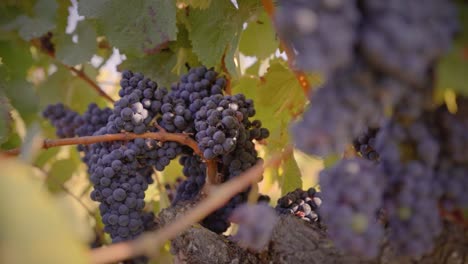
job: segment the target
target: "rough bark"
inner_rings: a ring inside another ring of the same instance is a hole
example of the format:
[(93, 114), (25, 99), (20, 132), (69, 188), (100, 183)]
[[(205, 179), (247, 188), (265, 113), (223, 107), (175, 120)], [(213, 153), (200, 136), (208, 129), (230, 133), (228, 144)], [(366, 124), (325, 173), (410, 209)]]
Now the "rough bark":
[[(375, 264), (412, 264), (417, 263), (426, 264), (468, 264), (468, 231), (460, 226), (446, 222), (443, 234), (439, 237), (432, 253), (418, 259), (397, 256), (395, 252), (384, 242), (382, 246), (382, 254), (375, 260), (365, 260), (339, 252), (327, 237), (326, 230), (317, 225), (308, 223), (292, 216), (281, 216), (273, 232), (269, 246), (262, 252), (258, 253), (243, 249), (224, 236), (216, 234), (198, 225), (194, 226), (180, 234), (172, 242), (172, 252), (176, 257), (178, 263), (200, 264), (205, 263), (227, 263), (231, 264), (238, 263), (316, 263), (324, 264), (339, 263), (352, 264), (356, 263)], [(195, 205), (196, 201), (185, 203), (163, 210), (156, 219), (157, 227), (161, 228), (189, 210)]]

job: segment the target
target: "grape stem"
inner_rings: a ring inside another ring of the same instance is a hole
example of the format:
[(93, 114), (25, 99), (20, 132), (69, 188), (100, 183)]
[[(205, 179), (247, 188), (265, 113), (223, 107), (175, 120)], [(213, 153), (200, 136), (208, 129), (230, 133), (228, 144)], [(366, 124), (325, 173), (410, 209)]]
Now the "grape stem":
[[(294, 67), (295, 55), (292, 49), (283, 39), (278, 36), (281, 48), (285, 51), (286, 55), (287, 55), (289, 68), (293, 71), (306, 97), (310, 97), (310, 91), (311, 87), (306, 75), (305, 72), (301, 71)], [(275, 8), (274, 4), (272, 0), (262, 0), (263, 7), (270, 18), (274, 26), (276, 21), (274, 20), (275, 12)]]
[(166, 241), (172, 239), (188, 228), (193, 224), (197, 223), (209, 214), (225, 204), (238, 193), (242, 191), (250, 185), (257, 182), (262, 176), (264, 167), (269, 167), (278, 166), (285, 156), (291, 155), (292, 149), (293, 148), (289, 147), (280, 154), (276, 155), (269, 159), (264, 164), (261, 161), (240, 175), (216, 187), (215, 186), (206, 199), (202, 200), (199, 204), (182, 216), (178, 217), (176, 221), (155, 231), (145, 233), (135, 240), (119, 243), (92, 250), (91, 255), (92, 263), (100, 264), (101, 263), (112, 263), (143, 255), (147, 256), (156, 257), (160, 250), (160, 247), (164, 245)]

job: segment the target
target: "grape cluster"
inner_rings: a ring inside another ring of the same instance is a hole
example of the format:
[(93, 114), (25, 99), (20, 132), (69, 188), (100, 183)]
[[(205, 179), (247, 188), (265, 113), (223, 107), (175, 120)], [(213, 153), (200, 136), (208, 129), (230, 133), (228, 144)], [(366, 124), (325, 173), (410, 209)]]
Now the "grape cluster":
[(99, 108), (97, 104), (93, 103), (89, 104), (88, 109), (81, 115), (61, 103), (53, 105), (48, 105), (43, 112), (43, 117), (49, 120), (56, 129), (56, 135), (61, 138), (80, 136), (90, 136), (107, 124), (107, 120), (112, 113), (111, 109), (107, 107), (103, 108)]
[[(227, 154), (223, 155), (219, 165), (220, 169), (219, 170), (223, 176), (224, 181), (231, 179), (239, 175), (244, 171), (255, 165), (260, 159), (253, 143), (252, 140), (256, 138), (258, 139), (263, 138), (261, 132), (261, 122), (257, 120), (250, 122), (246, 122), (246, 126), (241, 125), (236, 143), (237, 144), (234, 150)], [(202, 221), (202, 225), (215, 232), (220, 233), (224, 232), (229, 226), (228, 218), (234, 209), (239, 205), (247, 200), (249, 189), (248, 189), (232, 198), (225, 207), (217, 210)], [(263, 130), (266, 132), (263, 136), (268, 136), (268, 130)], [(257, 137), (258, 133), (261, 137)], [(251, 132), (253, 131), (258, 131), (260, 132)]]
[(374, 126), (378, 127), (384, 115), (380, 100), (381, 102), (380, 94), (370, 86), (363, 85), (368, 73), (367, 68), (362, 64), (357, 64), (352, 67), (337, 71), (332, 78), (328, 79), (324, 85), (316, 91), (311, 99), (311, 104), (303, 115), (303, 119), (292, 127), (292, 133), (297, 146), (302, 150), (307, 153), (315, 155), (324, 156), (343, 152), (347, 144), (355, 138), (362, 134), (369, 126)]
[(320, 215), (327, 226), (329, 234), (338, 248), (353, 254), (371, 258), (377, 256), (379, 249), (379, 245), (384, 233), (383, 228), (377, 221), (376, 217), (379, 210), (382, 206), (382, 198), (384, 193), (385, 179), (373, 162), (359, 158), (354, 159), (344, 160), (339, 162), (334, 166), (325, 170), (320, 173), (321, 195), (323, 202), (319, 211)]
[(319, 208), (322, 204), (322, 200), (320, 197), (320, 193), (314, 188), (310, 188), (306, 191), (301, 189), (297, 189), (292, 192), (287, 193), (286, 195), (278, 199), (275, 209), (278, 213), (283, 214), (289, 214), (294, 215), (308, 222), (320, 222), (320, 217), (318, 213)]
[(80, 115), (76, 111), (71, 110), (62, 103), (60, 103), (53, 105), (48, 105), (43, 112), (43, 117), (49, 120), (56, 129), (56, 135), (60, 138), (65, 138), (74, 137), (76, 134), (76, 130), (83, 126), (84, 122)]
[(386, 187), (385, 209), (389, 228), (389, 239), (391, 244), (400, 254), (412, 256), (420, 256), (431, 250), (434, 244), (434, 239), (440, 234), (442, 227), (438, 206), (439, 191), (435, 183), (433, 171), (421, 162), (416, 161), (412, 161), (402, 165), (398, 166), (396, 171), (390, 175), (391, 181)]
[(94, 189), (91, 193), (91, 198), (96, 201), (100, 202), (99, 208), (102, 216), (102, 220), (105, 226), (104, 231), (110, 234), (113, 242), (118, 242), (134, 238), (146, 230), (152, 227), (152, 213), (147, 213), (143, 212), (145, 191), (153, 181), (151, 177), (152, 170), (139, 164), (137, 154), (134, 150), (136, 145), (131, 143), (127, 144), (123, 144), (119, 142), (105, 142), (92, 145), (93, 154), (88, 163), (90, 176), (90, 181), (93, 183)]
[[(110, 234), (114, 242), (131, 239), (152, 227), (152, 213), (143, 212), (145, 192), (153, 181), (151, 177), (154, 169), (161, 171), (174, 159), (185, 151), (177, 142), (159, 142), (153, 139), (138, 138), (127, 142), (111, 142), (99, 143), (92, 145), (93, 154), (88, 163), (91, 182), (95, 185), (91, 196), (93, 200), (100, 202), (100, 210), (105, 226), (105, 231)], [(166, 131), (183, 131), (184, 128), (174, 128), (174, 118), (165, 118), (169, 115), (173, 115), (181, 104), (170, 96), (166, 88), (158, 87), (157, 83), (145, 77), (141, 74), (128, 71), (122, 72), (121, 89), (118, 94), (122, 97), (114, 103), (113, 113), (109, 116), (107, 124), (94, 135), (123, 132), (124, 131), (139, 134), (147, 132), (156, 132), (162, 129)]]
[[(292, 132), (297, 147), (309, 154), (323, 156), (340, 155), (351, 142), (361, 157), (348, 161), (343, 161), (323, 172), (320, 181), (324, 203), (319, 212), (338, 248), (369, 257), (376, 256), (383, 230), (376, 223), (377, 214), (384, 215), (388, 224), (390, 243), (401, 254), (420, 256), (430, 250), (434, 239), (440, 233), (441, 221), (438, 211), (438, 204), (450, 212), (467, 207), (468, 196), (461, 191), (468, 183), (464, 173), (468, 171), (468, 139), (466, 135), (468, 111), (462, 106), (456, 114), (449, 113), (446, 108), (437, 112), (433, 99), (436, 67), (439, 59), (451, 48), (454, 35), (458, 31), (457, 11), (452, 1), (439, 0), (419, 1), (375, 1), (371, 0), (353, 1), (281, 1), (277, 22), (280, 34), (297, 52), (300, 67), (304, 70), (319, 70), (326, 73), (324, 85), (311, 96), (311, 103), (300, 121), (293, 125)], [(336, 48), (335, 53), (317, 52), (323, 43), (338, 37), (343, 38), (330, 49)], [(306, 35), (300, 30), (288, 34), (288, 29), (300, 26), (300, 21), (310, 21), (306, 24), (312, 30)], [(346, 25), (337, 30), (320, 30), (326, 27), (329, 17), (337, 25), (346, 21)], [(327, 63), (320, 63), (325, 56)], [(315, 43), (305, 45), (312, 39)], [(458, 101), (457, 106), (466, 105)], [(351, 17), (343, 14), (356, 14)]]
[(122, 131), (133, 132), (137, 134), (141, 134), (148, 131), (149, 124), (152, 120), (155, 113), (160, 111), (160, 109), (153, 109), (157, 111), (152, 111), (151, 106), (158, 103), (161, 104), (164, 98), (164, 96), (153, 101), (151, 99), (157, 94), (167, 94), (167, 90), (163, 88), (157, 90), (157, 83), (150, 80), (139, 73), (134, 74), (130, 71), (124, 71), (120, 82), (121, 88), (119, 91), (120, 99), (114, 104), (113, 115), (110, 116), (107, 126), (107, 133), (118, 133)]
[[(255, 115), (255, 110), (253, 106), (253, 101), (240, 94), (232, 96), (215, 95), (202, 99), (203, 105), (195, 114), (195, 120), (196, 138), (199, 143), (200, 148), (203, 152), (205, 158), (210, 159), (224, 155), (234, 150), (238, 141), (242, 143), (250, 139), (260, 140), (268, 137), (269, 133), (267, 129), (261, 128), (261, 124), (258, 120), (252, 124), (248, 118)], [(247, 136), (246, 128), (252, 127), (249, 134)]]
[(197, 196), (201, 190), (205, 183), (206, 166), (198, 156), (194, 155), (184, 155), (179, 158), (179, 162), (183, 167), (183, 174), (188, 178), (184, 181), (183, 181), (178, 185), (176, 194), (174, 200), (171, 202), (174, 204), (181, 200), (191, 200)]
[(393, 120), (388, 120), (381, 128), (379, 133), (376, 138), (376, 149), (380, 156), (380, 158), (387, 170), (391, 171), (399, 165), (408, 161), (416, 160), (420, 161), (430, 168), (435, 167), (440, 149), (440, 145), (431, 128), (422, 120), (406, 125), (400, 123)]
[(226, 78), (220, 77), (218, 73), (212, 69), (208, 69), (202, 66), (201, 67), (191, 68), (187, 74), (182, 75), (179, 82), (172, 84), (170, 93), (171, 97), (183, 100), (192, 113), (196, 113), (203, 105), (203, 99), (212, 95), (222, 95), (227, 83)]
[(374, 161), (378, 161), (379, 157), (379, 154), (375, 151), (376, 145), (376, 136), (378, 132), (378, 128), (368, 128), (365, 132), (358, 137), (354, 139), (353, 144), (354, 147), (357, 152), (363, 157), (369, 160)]
[(441, 205), (446, 211), (451, 212), (455, 212), (463, 208), (468, 208), (468, 196), (465, 191), (468, 190), (468, 165), (462, 165), (444, 164), (439, 167), (436, 175), (437, 179), (437, 183), (441, 189)]
[[(457, 30), (456, 12), (452, 2), (443, 0), (432, 0), (427, 2), (417, 1), (410, 3), (401, 0), (382, 3), (370, 0), (358, 1), (320, 1), (284, 1), (278, 25), (280, 33), (283, 27), (288, 28), (300, 13), (315, 14), (315, 23), (308, 23), (317, 27), (316, 43), (327, 43), (327, 39), (340, 36), (344, 39), (336, 42), (347, 47), (348, 61), (341, 67), (332, 68), (325, 64), (312, 68), (328, 72), (324, 86), (317, 91), (311, 99), (312, 103), (303, 115), (303, 119), (293, 127), (293, 134), (298, 147), (310, 154), (323, 156), (342, 152), (345, 145), (365, 131), (366, 127), (379, 127), (385, 116), (381, 113), (390, 112), (403, 119), (416, 120), (426, 109), (431, 108), (433, 79), (430, 72), (439, 57), (450, 48), (454, 34)], [(355, 18), (358, 23), (347, 22), (340, 30), (319, 30), (327, 25), (322, 20), (339, 23), (349, 18), (342, 13), (356, 13)], [(314, 49), (318, 44), (304, 46), (307, 51), (315, 52), (313, 56), (305, 56), (298, 48), (298, 60), (305, 60), (312, 63), (321, 57), (315, 53), (328, 54)], [(335, 51), (324, 60), (334, 62), (334, 56), (341, 53)], [(308, 37), (298, 36), (297, 42), (307, 42)], [(332, 2), (335, 9), (326, 9)], [(285, 36), (293, 30), (286, 30)], [(348, 34), (340, 32), (345, 30)]]
[[(104, 231), (110, 234), (114, 242), (118, 242), (136, 237), (144, 230), (152, 228), (152, 213), (146, 213), (142, 211), (144, 204), (144, 192), (152, 182), (152, 170), (148, 167), (144, 167), (138, 160), (138, 155), (142, 154), (144, 150), (139, 144), (141, 140), (146, 143), (145, 139), (138, 139), (127, 144), (120, 142), (106, 142), (94, 144), (90, 146), (78, 146), (78, 150), (84, 151), (83, 161), (88, 165), (88, 170), (94, 189), (91, 193), (91, 199), (100, 202), (99, 208), (105, 225)], [(86, 112), (80, 115), (61, 104), (49, 106), (43, 113), (44, 117), (48, 118), (56, 128), (58, 137), (67, 137), (97, 135), (108, 134), (109, 120), (113, 114), (111, 109), (107, 108), (101, 109), (95, 104), (90, 104)]]
[(457, 13), (455, 7), (451, 2), (446, 0), (412, 1), (399, 0), (395, 1), (382, 1), (364, 0), (362, 5), (363, 21), (361, 44), (366, 58), (377, 67), (395, 72), (404, 78), (424, 83), (428, 73), (434, 62), (450, 49), (453, 37), (458, 28), (457, 19)]
[(243, 247), (259, 251), (265, 248), (268, 244), (278, 219), (278, 217), (273, 209), (266, 204), (261, 203), (253, 205), (244, 204), (236, 208), (230, 216), (229, 220), (239, 225), (239, 228), (236, 234), (231, 238)]
[(279, 1), (280, 7), (276, 15), (276, 22), (279, 35), (291, 45), (297, 53), (297, 65), (300, 69), (309, 70), (320, 70), (327, 74), (337, 68), (342, 67), (350, 63), (352, 59), (354, 46), (357, 38), (357, 28), (359, 21), (360, 15), (356, 6), (356, 0), (283, 0)]
[(98, 130), (106, 125), (109, 117), (112, 113), (111, 109), (107, 107), (101, 109), (96, 103), (92, 103), (88, 105), (88, 109), (85, 111), (81, 117), (82, 121), (82, 125), (76, 129), (75, 134), (78, 136), (90, 136), (94, 134)]
[(468, 138), (466, 134), (468, 127), (468, 99), (460, 97), (457, 101), (458, 108), (456, 113), (450, 113), (445, 106), (440, 107), (436, 113), (435, 122), (440, 125), (438, 132), (438, 138), (441, 143), (440, 153), (438, 163), (436, 167), (436, 178), (441, 190), (441, 205), (444, 210), (451, 212), (455, 212), (460, 209), (468, 208), (468, 196), (466, 192), (468, 185), (468, 154), (467, 150), (468, 144)]
[[(269, 136), (269, 131), (263, 127), (259, 120), (250, 120), (255, 114), (253, 101), (240, 94), (234, 95), (222, 95), (228, 82), (216, 72), (203, 67), (191, 68), (188, 73), (181, 77), (180, 82), (173, 84), (168, 96), (172, 99), (173, 104), (178, 104), (182, 114), (182, 108), (189, 109), (190, 115), (184, 109), (184, 123), (188, 126), (182, 130), (173, 130), (179, 132), (193, 133), (204, 158), (217, 160), (218, 171), (224, 181), (231, 179), (251, 167), (259, 160), (253, 140), (263, 140)], [(205, 182), (206, 166), (199, 158), (190, 153), (186, 153), (179, 160), (184, 169), (184, 175), (188, 178), (177, 187), (177, 194), (174, 203), (181, 200), (189, 200), (198, 195)], [(203, 220), (202, 225), (217, 233), (224, 232), (229, 226), (228, 217), (236, 207), (247, 199), (247, 190), (230, 200), (226, 206), (218, 210)], [(166, 128), (164, 117), (159, 123), (162, 127)]]

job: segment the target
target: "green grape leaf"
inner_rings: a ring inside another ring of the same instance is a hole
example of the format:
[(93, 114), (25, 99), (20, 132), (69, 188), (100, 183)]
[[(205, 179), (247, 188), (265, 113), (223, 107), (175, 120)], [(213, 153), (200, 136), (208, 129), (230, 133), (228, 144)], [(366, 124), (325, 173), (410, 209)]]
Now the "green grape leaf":
[(56, 28), (54, 33), (58, 33), (65, 32), (68, 24), (68, 21), (70, 13), (69, 9), (71, 8), (72, 2), (73, 1), (58, 1), (57, 15), (56, 24)]
[[(256, 112), (255, 119), (262, 120), (262, 126), (267, 128), (270, 132), (270, 137), (266, 139), (265, 154), (267, 156), (273, 153), (280, 151), (291, 142), (288, 131), (290, 121), (304, 106), (307, 100), (294, 74), (282, 59), (271, 60), (268, 70), (261, 80), (255, 77), (245, 76), (233, 85), (233, 93), (243, 93), (247, 98), (251, 98), (255, 103)], [(276, 179), (280, 181), (280, 186), (283, 186), (282, 191), (287, 192), (302, 186), (301, 174), (292, 155), (284, 164), (282, 168), (283, 173), (270, 174)]]
[(38, 167), (41, 168), (48, 162), (52, 159), (57, 156), (57, 155), (60, 150), (60, 148), (49, 148), (51, 149), (43, 150), (38, 154), (38, 155), (33, 164)]
[(468, 96), (468, 84), (466, 81), (466, 72), (468, 72), (468, 5), (464, 4), (460, 4), (458, 7), (459, 21), (462, 31), (457, 36), (455, 44), (452, 50), (441, 59), (437, 69), (437, 87), (441, 90), (451, 90), (458, 94)]
[(181, 4), (190, 6), (194, 8), (204, 9), (208, 8), (211, 4), (212, 0), (178, 0), (178, 4)]
[(10, 99), (11, 106), (19, 112), (24, 121), (28, 124), (36, 118), (37, 108), (37, 97), (36, 92), (33, 88), (32, 84), (26, 81), (27, 73), (31, 67), (33, 62), (31, 54), (28, 45), (22, 41), (14, 40), (8, 41), (0, 41), (0, 54), (2, 54), (2, 63), (0, 66), (0, 92)]
[[(96, 42), (97, 34), (92, 24), (88, 21), (83, 21), (78, 24), (75, 32), (71, 35), (64, 33), (59, 35), (56, 40), (56, 57), (61, 61), (66, 64), (71, 66), (83, 63), (89, 61), (93, 55), (97, 52), (97, 44)], [(74, 43), (72, 39), (74, 35), (77, 36), (77, 43)]]
[(10, 23), (5, 25), (4, 28), (7, 30), (18, 30), (19, 34), (23, 39), (28, 41), (40, 37), (46, 33), (53, 30), (56, 26), (55, 22), (56, 18), (56, 13), (58, 5), (55, 0), (41, 0), (37, 1), (33, 11), (34, 15), (32, 17), (24, 15), (18, 16), (15, 20)]
[(202, 10), (197, 9), (190, 12), (188, 17), (190, 38), (192, 42), (193, 50), (203, 64), (208, 67), (219, 67), (222, 62), (222, 58), (226, 51), (230, 50), (225, 59), (226, 64), (230, 73), (235, 75), (235, 70), (233, 61), (232, 50), (236, 50), (238, 45), (239, 39), (243, 24), (259, 7), (257, 1), (249, 0), (239, 2), (239, 10), (233, 4), (228, 1), (213, 1), (209, 8)]
[(11, 111), (11, 106), (7, 98), (3, 96), (0, 93), (0, 144), (2, 144), (7, 141), (8, 138), (11, 132), (12, 128), (13, 119), (12, 119), (10, 111)]
[(248, 56), (254, 56), (261, 60), (266, 58), (273, 54), (279, 46), (279, 42), (277, 38), (276, 39), (276, 34), (271, 21), (267, 14), (263, 11), (258, 17), (249, 23), (246, 29), (242, 32), (239, 45), (239, 51)]
[(264, 126), (270, 130), (270, 135), (267, 146), (272, 152), (281, 149), (289, 143), (288, 132), (288, 125), (292, 117), (302, 110), (306, 102), (306, 98), (294, 74), (288, 67), (284, 61), (280, 59), (275, 59), (270, 62), (270, 66), (261, 81), (254, 78), (248, 77), (242, 78), (238, 84), (234, 86), (233, 91), (236, 93), (245, 93), (247, 97), (254, 100), (257, 112), (255, 118), (261, 120)]
[(63, 190), (62, 185), (70, 179), (74, 172), (77, 168), (79, 164), (75, 160), (71, 159), (62, 159), (64, 160), (59, 160), (53, 163), (48, 175), (46, 182), (49, 190), (53, 193), (55, 193)]
[(245, 70), (245, 74), (248, 75), (252, 75), (254, 76), (259, 75), (260, 65), (261, 67), (261, 61), (257, 60), (255, 63), (246, 69)]
[(171, 72), (179, 76), (186, 72), (186, 63), (191, 67), (198, 66), (200, 64), (196, 55), (193, 53), (187, 30), (183, 24), (178, 24), (178, 34), (177, 41), (173, 42), (169, 45), (170, 49), (176, 53), (177, 58), (176, 63), (172, 69)]
[(11, 25), (14, 20), (18, 17), (23, 14), (22, 10), (9, 6), (3, 6), (1, 0), (0, 3), (0, 30), (3, 34), (0, 34), (0, 40), (3, 40), (7, 38), (13, 34), (7, 34), (6, 30), (14, 30), (9, 28), (15, 27)]
[(89, 0), (82, 0), (79, 4), (79, 13), (87, 18), (96, 19), (101, 30), (109, 40), (111, 44), (117, 47), (124, 53), (137, 55), (150, 54), (157, 52), (168, 42), (176, 39), (177, 28), (176, 27), (176, 6), (174, 1), (160, 0), (138, 0), (132, 1), (130, 6), (128, 1), (124, 0), (103, 0), (99, 1)]
[(75, 236), (72, 228), (66, 221), (60, 210), (56, 206), (53, 199), (31, 177), (35, 172), (24, 164), (12, 159), (2, 159), (0, 163), (1, 170), (0, 175), (0, 213), (2, 217), (0, 224), (0, 250), (2, 254), (1, 258), (3, 263), (35, 263), (39, 264), (56, 263), (81, 264), (90, 263), (89, 255), (85, 246), (79, 243)]
[(280, 175), (280, 179), (282, 183), (281, 185), (281, 189), (282, 195), (286, 195), (285, 194), (294, 190), (297, 188), (301, 188), (302, 187), (302, 183), (301, 172), (295, 159), (293, 154), (292, 154), (284, 160), (282, 166), (282, 172)]
[(461, 95), (468, 96), (468, 84), (466, 81), (466, 72), (468, 72), (468, 58), (465, 57), (464, 53), (467, 47), (463, 47), (459, 45), (448, 54), (441, 60), (438, 66), (437, 71), (437, 85), (438, 89), (445, 90), (452, 90)]
[(187, 63), (191, 68), (200, 64), (196, 55), (192, 51), (190, 41), (188, 37), (188, 32), (184, 24), (178, 24), (177, 41), (170, 42), (167, 48), (156, 54), (148, 55), (142, 58), (137, 56), (127, 55), (127, 59), (119, 66), (119, 70), (129, 69), (135, 72), (140, 72), (157, 82), (161, 86), (169, 87), (174, 82), (178, 80), (180, 75), (187, 71), (186, 66)]
[(172, 83), (178, 80), (178, 75), (172, 72), (177, 63), (178, 55), (170, 50), (166, 50), (157, 54), (149, 55), (142, 58), (135, 57), (131, 56), (127, 56), (127, 60), (124, 61), (119, 67), (120, 70), (129, 69), (135, 72), (141, 72), (147, 77), (157, 82), (159, 86), (169, 87), (171, 83)]

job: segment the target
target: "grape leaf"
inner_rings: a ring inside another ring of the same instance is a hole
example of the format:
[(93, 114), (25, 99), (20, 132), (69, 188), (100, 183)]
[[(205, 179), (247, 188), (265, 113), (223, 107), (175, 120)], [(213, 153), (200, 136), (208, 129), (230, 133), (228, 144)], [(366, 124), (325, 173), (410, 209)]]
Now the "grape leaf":
[(67, 263), (71, 264), (90, 263), (86, 247), (79, 243), (72, 230), (50, 196), (42, 190), (40, 185), (34, 182), (31, 176), (35, 173), (24, 164), (12, 159), (2, 159), (0, 163), (1, 170), (0, 175), (0, 213), (2, 217), (0, 224), (0, 250), (2, 254), (1, 258), (3, 263), (36, 263), (40, 264), (53, 263)]
[(287, 129), (292, 116), (295, 116), (304, 106), (306, 102), (306, 98), (293, 72), (291, 72), (284, 61), (280, 59), (275, 59), (270, 62), (270, 66), (267, 71), (261, 82), (255, 78), (247, 77), (242, 78), (238, 84), (234, 86), (233, 91), (236, 93), (245, 93), (247, 97), (254, 100), (257, 111), (256, 118), (262, 121), (264, 127), (269, 128), (271, 136), (268, 140), (268, 148), (273, 151), (281, 149), (289, 142)]
[(458, 94), (468, 96), (468, 84), (466, 81), (466, 72), (468, 72), (468, 58), (465, 58), (464, 52), (466, 48), (458, 45), (454, 49), (441, 60), (438, 66), (437, 71), (437, 87), (442, 90), (450, 89), (454, 91)]
[[(89, 61), (93, 55), (97, 50), (96, 40), (97, 36), (96, 32), (92, 24), (88, 21), (83, 21), (78, 24), (75, 32), (71, 35), (67, 34), (64, 32), (57, 37), (56, 44), (56, 57), (61, 61), (66, 64), (71, 66), (83, 63)], [(77, 43), (74, 43), (72, 40), (73, 36), (77, 36)]]
[(43, 150), (42, 150), (38, 155), (33, 164), (38, 167), (42, 168), (46, 163), (57, 155), (60, 150), (60, 148), (49, 148), (51, 149)]
[(31, 54), (29, 50), (29, 46), (25, 42), (16, 40), (6, 41), (0, 41), (0, 52), (2, 55), (2, 65), (0, 65), (0, 91), (9, 98), (11, 104), (20, 114), (24, 121), (28, 124), (36, 118), (37, 108), (37, 96), (31, 84), (26, 81), (27, 73), (33, 62)]
[(177, 54), (168, 49), (157, 54), (149, 55), (142, 58), (131, 56), (127, 56), (127, 59), (123, 63), (119, 65), (119, 70), (129, 69), (135, 72), (141, 72), (147, 77), (157, 82), (159, 86), (169, 87), (171, 83), (177, 81), (178, 77), (172, 70), (177, 63)]
[(180, 75), (187, 72), (185, 65), (188, 64), (191, 68), (200, 64), (197, 57), (192, 51), (187, 29), (185, 28), (183, 24), (178, 24), (178, 30), (177, 41), (170, 42), (167, 48), (157, 54), (149, 55), (142, 58), (134, 56), (127, 56), (127, 59), (119, 67), (120, 70), (129, 69), (136, 72), (140, 72), (155, 81), (161, 86), (168, 87), (174, 82), (178, 80)]
[(281, 189), (282, 195), (286, 195), (285, 194), (294, 190), (297, 188), (301, 188), (302, 184), (301, 173), (293, 154), (289, 155), (291, 156), (285, 158), (281, 167), (282, 167), (282, 172), (280, 175), (282, 183), (281, 185)]
[(267, 14), (263, 11), (258, 17), (249, 23), (246, 29), (242, 32), (239, 45), (239, 51), (248, 56), (254, 56), (261, 60), (269, 56), (274, 53), (279, 46), (278, 38), (276, 38), (276, 34), (271, 21)]
[(55, 193), (63, 190), (61, 187), (65, 182), (69, 180), (78, 166), (77, 162), (71, 159), (62, 159), (64, 160), (59, 160), (53, 163), (48, 175), (46, 182), (49, 190), (53, 193)]
[(437, 86), (440, 90), (444, 90), (448, 89), (454, 91), (458, 94), (468, 96), (468, 85), (466, 81), (466, 72), (468, 72), (468, 5), (464, 4), (460, 4), (458, 9), (459, 17), (459, 21), (461, 25), (462, 32), (459, 32), (454, 47), (451, 52), (445, 55), (440, 62), (437, 68)]
[(0, 144), (3, 144), (8, 138), (12, 128), (12, 123), (13, 121), (10, 113), (11, 109), (11, 106), (7, 98), (3, 96), (0, 93)]
[[(247, 98), (253, 99), (255, 103), (256, 113), (255, 118), (261, 120), (264, 127), (268, 128), (270, 132), (270, 136), (266, 141), (265, 152), (266, 150), (266, 156), (279, 151), (291, 142), (288, 131), (290, 121), (304, 106), (306, 102), (306, 98), (293, 72), (291, 72), (284, 61), (280, 59), (272, 60), (265, 76), (260, 80), (254, 77), (243, 77), (233, 87), (234, 93), (244, 93)], [(277, 178), (280, 182), (283, 192), (287, 192), (302, 186), (301, 175), (293, 156), (285, 161), (282, 167), (282, 171)]]
[[(220, 66), (222, 58), (227, 49), (237, 49), (240, 34), (242, 30), (243, 23), (259, 8), (258, 1), (247, 0), (239, 3), (239, 9), (236, 9), (233, 4), (228, 1), (213, 1), (209, 8), (202, 10), (192, 10), (189, 14), (188, 20), (190, 24), (188, 27), (193, 48), (193, 50), (203, 64), (209, 67)], [(229, 65), (228, 69), (231, 74), (235, 74), (235, 70), (233, 61), (232, 50), (225, 59), (226, 65)]]
[(5, 25), (4, 28), (7, 30), (18, 30), (19, 34), (23, 39), (28, 41), (39, 37), (52, 30), (56, 27), (55, 21), (57, 8), (58, 6), (55, 0), (39, 0), (34, 7), (34, 16), (30, 17), (25, 15), (18, 16), (15, 20), (10, 23)]
[(79, 13), (87, 18), (96, 19), (102, 31), (109, 40), (111, 44), (117, 47), (124, 53), (138, 55), (151, 54), (160, 50), (164, 44), (170, 41), (175, 40), (177, 31), (176, 24), (176, 7), (174, 1), (160, 0), (138, 0), (132, 1), (130, 6), (128, 1), (124, 0), (103, 0), (99, 1), (89, 0), (83, 0), (79, 2)]

